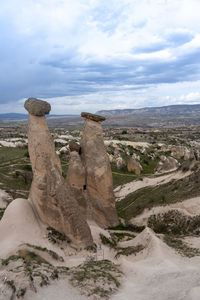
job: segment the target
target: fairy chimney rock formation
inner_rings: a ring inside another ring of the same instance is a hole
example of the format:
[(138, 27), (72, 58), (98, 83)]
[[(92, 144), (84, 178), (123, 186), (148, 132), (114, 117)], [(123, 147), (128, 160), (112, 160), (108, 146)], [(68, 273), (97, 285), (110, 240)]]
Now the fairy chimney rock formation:
[(109, 159), (104, 145), (103, 132), (100, 122), (105, 120), (105, 118), (97, 115), (83, 112), (81, 116), (85, 118), (83, 132), (81, 142), (81, 158), (83, 165), (85, 169), (85, 176), (86, 180), (85, 187), (87, 191), (88, 211), (89, 218), (95, 220), (99, 225), (104, 227), (111, 226), (116, 226), (118, 223), (118, 219), (115, 204), (115, 200), (113, 190), (113, 182), (111, 169)]
[(56, 153), (54, 143), (46, 123), (45, 114), (49, 113), (50, 109), (50, 106), (47, 102), (33, 98), (29, 98), (25, 103), (24, 106), (29, 112), (28, 130), (28, 146), (33, 173), (33, 178), (29, 198), (35, 211), (41, 219), (43, 223), (66, 235), (79, 246), (89, 246), (93, 243), (90, 230), (85, 218), (81, 212), (78, 204), (62, 176), (62, 170), (59, 158)]

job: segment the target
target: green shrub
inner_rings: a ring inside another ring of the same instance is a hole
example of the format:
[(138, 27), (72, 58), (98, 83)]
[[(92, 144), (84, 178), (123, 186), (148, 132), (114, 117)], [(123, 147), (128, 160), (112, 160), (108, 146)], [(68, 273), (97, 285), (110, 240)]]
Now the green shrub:
[(118, 248), (117, 251), (117, 255), (116, 253), (115, 258), (119, 258), (122, 255), (128, 256), (133, 254), (135, 255), (144, 249), (144, 246), (139, 244), (140, 245), (135, 246), (131, 246), (124, 248)]
[(102, 244), (109, 246), (111, 248), (116, 248), (117, 244), (117, 241), (116, 240), (111, 238), (107, 238), (105, 235), (101, 234), (100, 233), (100, 237)]
[(172, 237), (168, 235), (165, 235), (163, 241), (169, 246), (173, 248), (179, 253), (184, 256), (190, 257), (199, 256), (200, 256), (200, 250), (196, 248), (188, 247), (182, 240)]
[(48, 233), (48, 237), (49, 241), (50, 241), (55, 244), (56, 243), (58, 243), (60, 241), (67, 241), (65, 242), (70, 243), (71, 241), (66, 235), (58, 231), (51, 227), (48, 227), (47, 229)]
[(182, 236), (180, 235), (199, 235), (200, 233), (200, 215), (198, 215), (193, 217), (185, 215), (176, 210), (171, 210), (167, 212), (162, 214), (152, 215), (148, 220), (148, 226), (153, 229), (156, 233), (170, 234)]
[(125, 225), (124, 225), (121, 223), (120, 222), (117, 226), (113, 227), (108, 227), (109, 230), (120, 230), (127, 231), (138, 232), (142, 232), (145, 228), (145, 226), (139, 226), (132, 224), (128, 224), (128, 223)]

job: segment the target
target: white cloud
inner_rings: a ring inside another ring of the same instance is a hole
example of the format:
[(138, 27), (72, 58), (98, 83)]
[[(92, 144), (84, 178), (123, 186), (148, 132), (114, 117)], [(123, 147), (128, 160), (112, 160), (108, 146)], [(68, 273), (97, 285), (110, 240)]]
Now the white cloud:
[[(49, 98), (56, 112), (61, 113), (64, 108), (66, 113), (79, 112), (86, 107), (93, 112), (100, 109), (106, 108), (123, 107), (137, 107), (169, 104), (190, 101), (198, 101), (199, 86), (197, 83), (200, 77), (199, 55), (200, 45), (200, 21), (199, 17), (200, 1), (196, 0), (97, 0), (7, 0), (0, 4), (0, 35), (5, 31), (2, 40), (4, 41), (3, 46), (0, 50), (0, 86), (2, 93), (2, 102), (6, 102), (4, 97), (10, 101), (17, 100), (23, 97), (38, 95), (38, 97)], [(12, 110), (14, 106), (8, 103), (1, 106), (2, 111)], [(20, 100), (14, 110), (19, 111)]]

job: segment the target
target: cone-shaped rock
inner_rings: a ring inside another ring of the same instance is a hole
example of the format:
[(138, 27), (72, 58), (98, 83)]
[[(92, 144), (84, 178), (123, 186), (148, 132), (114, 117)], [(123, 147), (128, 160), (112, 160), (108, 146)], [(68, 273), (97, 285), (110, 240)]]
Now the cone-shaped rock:
[(83, 164), (85, 168), (86, 176), (86, 187), (88, 195), (88, 200), (89, 214), (90, 218), (94, 219), (98, 224), (105, 227), (108, 226), (114, 226), (118, 224), (118, 219), (115, 204), (115, 200), (113, 190), (113, 182), (111, 169), (109, 159), (104, 145), (102, 125), (99, 122), (101, 116), (93, 115), (92, 119), (90, 113), (88, 118), (88, 114), (84, 113), (85, 120), (81, 142), (81, 155)]
[[(32, 164), (33, 178), (29, 199), (31, 200), (34, 209), (44, 223), (65, 234), (79, 246), (88, 246), (92, 244), (92, 239), (89, 227), (84, 217), (79, 208), (78, 204), (71, 193), (69, 188), (68, 188), (62, 175), (62, 171), (60, 161), (56, 154), (53, 140), (47, 126), (45, 116), (36, 116), (32, 114), (29, 114), (28, 143), (30, 158)], [(33, 106), (38, 105), (38, 101), (30, 104), (33, 105), (32, 111), (37, 111), (37, 109)]]

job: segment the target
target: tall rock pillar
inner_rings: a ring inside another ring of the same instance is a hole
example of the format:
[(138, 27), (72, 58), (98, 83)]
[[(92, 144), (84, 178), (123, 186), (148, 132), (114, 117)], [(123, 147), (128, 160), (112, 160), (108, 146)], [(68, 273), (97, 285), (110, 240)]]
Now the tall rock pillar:
[(89, 246), (93, 244), (91, 233), (88, 225), (83, 215), (80, 210), (77, 202), (68, 188), (62, 175), (62, 171), (60, 161), (55, 151), (55, 147), (44, 116), (49, 113), (51, 107), (47, 102), (33, 98), (29, 98), (25, 103), (24, 106), (29, 113), (28, 130), (28, 146), (33, 173), (33, 178), (29, 198), (35, 210), (44, 224), (52, 227), (56, 230), (63, 233), (67, 236), (79, 246)]
[(118, 223), (118, 219), (115, 204), (115, 200), (113, 190), (113, 182), (111, 169), (109, 159), (104, 145), (103, 132), (100, 122), (105, 120), (104, 117), (88, 113), (82, 113), (81, 116), (85, 118), (83, 132), (81, 142), (81, 157), (83, 165), (85, 168), (85, 188), (87, 191), (87, 198), (88, 212), (89, 218), (93, 219), (101, 226), (105, 227), (112, 226), (116, 226)]

